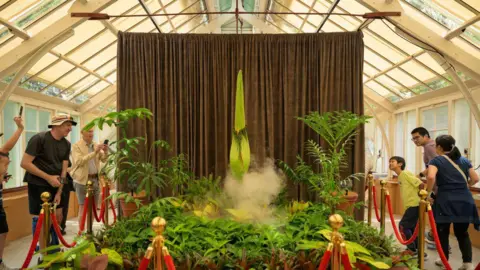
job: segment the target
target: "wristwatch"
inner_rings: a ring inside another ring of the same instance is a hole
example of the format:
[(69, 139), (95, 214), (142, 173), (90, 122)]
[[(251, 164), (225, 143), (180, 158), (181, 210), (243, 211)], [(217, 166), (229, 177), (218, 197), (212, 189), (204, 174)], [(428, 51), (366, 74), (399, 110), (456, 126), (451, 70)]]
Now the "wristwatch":
[(60, 184), (65, 184), (66, 181), (64, 180), (66, 180), (65, 177), (60, 177)]

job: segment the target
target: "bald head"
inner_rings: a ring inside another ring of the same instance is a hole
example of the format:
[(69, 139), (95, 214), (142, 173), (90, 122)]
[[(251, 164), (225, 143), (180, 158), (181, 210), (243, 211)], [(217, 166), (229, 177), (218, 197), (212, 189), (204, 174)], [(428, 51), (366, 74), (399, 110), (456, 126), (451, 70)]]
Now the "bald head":
[(90, 143), (93, 141), (94, 134), (94, 130), (92, 129), (91, 129), (87, 131), (82, 130), (82, 139), (89, 144)]

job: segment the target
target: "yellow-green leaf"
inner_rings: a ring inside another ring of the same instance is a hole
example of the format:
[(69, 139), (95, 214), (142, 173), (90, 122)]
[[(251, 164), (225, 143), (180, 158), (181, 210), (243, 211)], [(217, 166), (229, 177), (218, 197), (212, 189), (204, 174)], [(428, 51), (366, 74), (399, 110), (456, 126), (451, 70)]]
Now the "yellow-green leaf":
[(372, 258), (368, 256), (358, 255), (360, 256), (356, 256), (358, 261), (359, 260), (360, 260), (365, 262), (379, 269), (389, 269), (392, 267), (384, 262), (378, 261), (376, 261)]

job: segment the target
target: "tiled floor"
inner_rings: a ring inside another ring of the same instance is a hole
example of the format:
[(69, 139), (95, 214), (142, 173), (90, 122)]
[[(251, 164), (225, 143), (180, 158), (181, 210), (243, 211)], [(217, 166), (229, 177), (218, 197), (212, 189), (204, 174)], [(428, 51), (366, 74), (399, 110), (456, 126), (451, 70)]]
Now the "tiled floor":
[[(10, 267), (20, 267), (23, 263), (25, 259), (26, 253), (30, 245), (33, 236), (28, 236), (9, 243), (5, 249), (4, 255), (4, 259)], [(461, 254), (455, 237), (450, 236), (450, 244), (452, 248), (452, 253), (449, 261), (453, 269), (458, 269), (462, 263)], [(67, 242), (71, 242), (78, 229), (78, 223), (77, 219), (72, 219), (67, 222), (67, 234), (65, 238)], [(436, 250), (425, 249), (429, 257), (425, 264), (425, 269), (439, 269), (434, 263), (438, 255)], [(473, 248), (473, 254), (474, 266), (480, 262), (480, 249), (476, 248)], [(386, 222), (386, 234), (393, 234), (393, 229), (389, 220)], [(98, 223), (94, 223), (94, 230), (101, 228), (102, 224)], [(33, 257), (31, 265), (34, 265), (38, 258)], [(398, 223), (401, 217), (396, 215), (396, 222)], [(374, 221), (373, 225), (379, 227), (379, 223)]]

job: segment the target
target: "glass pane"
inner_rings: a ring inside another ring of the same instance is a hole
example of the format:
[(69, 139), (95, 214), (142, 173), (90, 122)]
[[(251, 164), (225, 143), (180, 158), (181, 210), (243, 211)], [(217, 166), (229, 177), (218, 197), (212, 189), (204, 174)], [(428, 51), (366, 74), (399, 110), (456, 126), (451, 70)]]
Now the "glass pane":
[(395, 151), (392, 155), (399, 156), (404, 156), (404, 145), (405, 141), (404, 136), (405, 133), (404, 128), (403, 113), (400, 113), (396, 115), (395, 136)]
[(39, 131), (46, 131), (48, 130), (48, 126), (50, 122), (51, 114), (50, 112), (44, 111), (39, 111)]
[(435, 111), (432, 109), (428, 110), (424, 110), (422, 113), (422, 123), (423, 127), (427, 129), (430, 132), (434, 129), (435, 125)]
[[(12, 177), (3, 187), (6, 188), (16, 187), (22, 182), (22, 178), (19, 161), (20, 159), (20, 146), (18, 142), (10, 152), (9, 151), (11, 161), (8, 168), (8, 173), (12, 175)], [(9, 101), (7, 102), (3, 110), (3, 121), (4, 125), (3, 130), (4, 133), (3, 140), (5, 142), (14, 134), (17, 128), (12, 119), (18, 115), (20, 104)]]
[(437, 130), (444, 129), (448, 129), (448, 106), (446, 105), (444, 106), (443, 106), (436, 108), (436, 125), (435, 129)]
[(27, 131), (32, 131), (37, 132), (37, 110), (29, 107), (28, 106), (25, 110), (25, 127)]
[(471, 151), (470, 140), (470, 110), (468, 105), (465, 99), (461, 99), (454, 102), (454, 130), (453, 135), (456, 141), (456, 145), (462, 154), (464, 151), (467, 148), (469, 155)]
[(71, 135), (71, 142), (72, 144), (76, 143), (79, 139), (80, 138), (80, 134), (79, 117), (77, 116), (72, 116), (75, 122), (77, 122), (77, 126), (73, 126), (72, 128)]
[[(406, 154), (405, 158), (406, 164), (406, 169), (411, 171), (414, 172), (418, 171), (416, 167), (416, 145), (412, 142), (410, 140), (408, 144), (407, 142), (406, 150)], [(409, 137), (410, 139), (410, 131), (417, 127), (416, 118), (416, 112), (417, 111), (413, 110), (412, 111), (408, 111), (407, 116), (407, 129), (405, 133), (408, 139)]]

